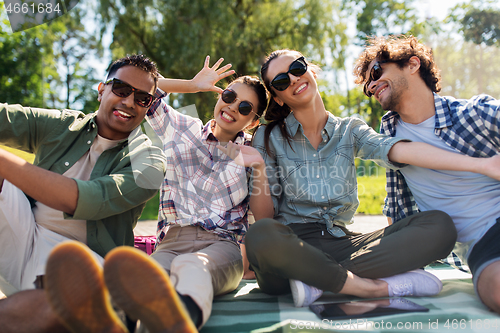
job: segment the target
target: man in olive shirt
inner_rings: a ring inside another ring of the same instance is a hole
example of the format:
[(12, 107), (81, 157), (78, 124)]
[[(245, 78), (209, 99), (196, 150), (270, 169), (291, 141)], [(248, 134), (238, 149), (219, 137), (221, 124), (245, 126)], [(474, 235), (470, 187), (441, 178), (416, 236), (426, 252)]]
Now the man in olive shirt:
[(3, 332), (54, 332), (65, 331), (50, 308), (43, 290), (33, 289), (41, 286), (47, 259), (53, 247), (66, 240), (76, 240), (88, 245), (100, 262), (108, 251), (119, 245), (133, 245), (133, 229), (147, 201), (155, 195), (164, 177), (164, 156), (162, 150), (152, 145), (151, 140), (141, 132), (139, 126), (154, 99), (152, 95), (156, 89), (158, 74), (155, 64), (143, 56), (134, 55), (118, 60), (111, 65), (107, 81), (98, 86), (99, 111), (88, 115), (72, 110), (45, 110), (14, 105), (0, 104), (0, 143), (35, 154), (34, 166), (0, 148), (0, 289), (9, 297), (0, 301), (0, 321)]

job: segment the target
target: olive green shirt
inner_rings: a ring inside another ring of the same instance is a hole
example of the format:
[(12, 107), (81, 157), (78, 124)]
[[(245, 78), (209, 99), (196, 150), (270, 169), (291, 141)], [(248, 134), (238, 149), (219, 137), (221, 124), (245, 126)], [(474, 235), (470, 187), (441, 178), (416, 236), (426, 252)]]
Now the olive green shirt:
[[(134, 240), (133, 229), (145, 206), (146, 201), (153, 197), (161, 185), (165, 171), (165, 157), (162, 150), (152, 144), (151, 140), (137, 128), (128, 138), (114, 147), (103, 152), (98, 159), (88, 182), (75, 179), (78, 187), (78, 200), (76, 210), (72, 216), (65, 214), (65, 218), (72, 219), (87, 220), (87, 245), (94, 251), (103, 256), (116, 246), (125, 245), (133, 246)], [(98, 132), (95, 119), (97, 112), (86, 115), (82, 112), (69, 110), (52, 110), (23, 107), (19, 105), (9, 105), (0, 103), (0, 144), (35, 154), (34, 165), (61, 174), (65, 172), (89, 150)]]

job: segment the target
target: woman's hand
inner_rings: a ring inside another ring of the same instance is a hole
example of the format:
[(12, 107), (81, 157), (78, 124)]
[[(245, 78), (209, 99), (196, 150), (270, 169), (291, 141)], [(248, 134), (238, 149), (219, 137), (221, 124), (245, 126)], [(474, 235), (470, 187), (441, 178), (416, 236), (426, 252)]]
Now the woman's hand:
[(217, 145), (217, 149), (218, 148), (232, 159), (239, 165), (246, 167), (256, 168), (264, 165), (264, 161), (259, 151), (252, 147), (243, 145), (238, 145), (230, 141), (226, 146)]
[(211, 56), (207, 56), (203, 68), (195, 76), (192, 80), (193, 84), (196, 86), (198, 91), (213, 91), (218, 93), (222, 93), (223, 89), (216, 86), (215, 85), (218, 81), (231, 75), (236, 72), (233, 70), (227, 70), (233, 66), (228, 64), (220, 68), (218, 68), (225, 59), (221, 58), (211, 67), (209, 67), (210, 57)]

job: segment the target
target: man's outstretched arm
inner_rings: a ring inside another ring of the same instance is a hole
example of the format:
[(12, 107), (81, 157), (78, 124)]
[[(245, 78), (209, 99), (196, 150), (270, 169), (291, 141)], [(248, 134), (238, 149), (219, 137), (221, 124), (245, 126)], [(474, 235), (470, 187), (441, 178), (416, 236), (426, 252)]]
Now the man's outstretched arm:
[(5, 179), (36, 200), (50, 207), (72, 215), (77, 207), (78, 193), (77, 183), (72, 179), (30, 164), (23, 159), (0, 148), (0, 180)]

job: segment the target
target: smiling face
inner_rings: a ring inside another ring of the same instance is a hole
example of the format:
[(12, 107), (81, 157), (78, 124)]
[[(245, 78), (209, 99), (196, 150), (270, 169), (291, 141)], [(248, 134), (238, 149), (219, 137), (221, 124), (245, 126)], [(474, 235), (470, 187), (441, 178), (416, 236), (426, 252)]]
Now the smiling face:
[[(367, 90), (373, 93), (373, 97), (380, 103), (382, 108), (387, 111), (389, 110), (397, 112), (400, 104), (406, 92), (409, 91), (409, 86), (407, 78), (405, 75), (405, 67), (401, 68), (394, 62), (386, 62), (379, 65), (382, 67), (382, 73), (378, 80), (371, 81), (367, 86)], [(369, 75), (373, 67), (377, 62), (377, 58), (370, 63), (370, 64), (366, 73), (366, 80), (370, 79)]]
[[(239, 132), (254, 124), (256, 116), (259, 101), (256, 92), (249, 86), (243, 83), (234, 83), (227, 87), (236, 93), (237, 97), (233, 103), (225, 103), (220, 96), (214, 108), (214, 117), (216, 124), (214, 131), (214, 134), (217, 139), (222, 142), (227, 142), (234, 139)], [(239, 104), (243, 101), (249, 101), (253, 106), (253, 112), (247, 115), (242, 115), (238, 110)]]
[[(143, 120), (147, 111), (148, 107), (141, 107), (134, 102), (134, 93), (126, 97), (119, 97), (112, 92), (112, 84), (106, 84), (100, 83), (99, 88), (98, 100), (101, 102), (97, 113), (96, 120), (98, 127), (98, 133), (103, 137), (113, 140), (125, 139)], [(153, 77), (145, 71), (134, 66), (125, 66), (118, 69), (113, 77), (129, 84), (135, 88), (154, 94), (154, 89), (155, 83)]]
[[(281, 105), (285, 103), (293, 110), (302, 107), (311, 101), (316, 97), (318, 92), (317, 87), (316, 76), (309, 66), (307, 70), (302, 76), (295, 76), (289, 72), (290, 83), (289, 87), (282, 91), (279, 91), (271, 87), (273, 91), (275, 101)], [(266, 74), (266, 78), (270, 83), (279, 73), (287, 73), (292, 63), (302, 55), (295, 52), (290, 52), (279, 56), (270, 61), (267, 73)]]

